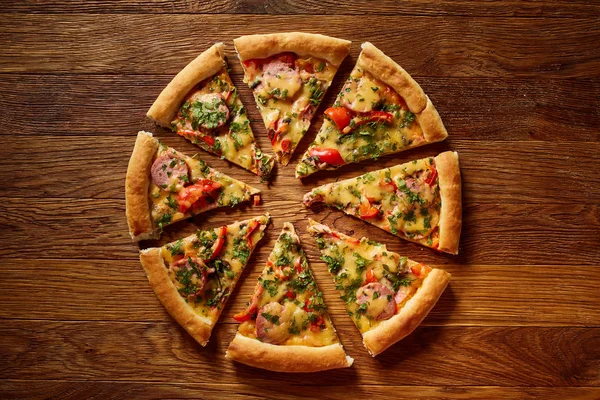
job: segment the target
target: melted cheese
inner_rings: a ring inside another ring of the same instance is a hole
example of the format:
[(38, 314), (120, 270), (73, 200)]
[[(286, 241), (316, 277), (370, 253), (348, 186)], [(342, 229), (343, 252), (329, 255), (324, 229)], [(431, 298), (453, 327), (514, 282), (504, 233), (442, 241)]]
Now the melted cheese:
[[(246, 264), (241, 262), (240, 258), (235, 256), (235, 239), (243, 237), (246, 233), (250, 222), (254, 220), (258, 222), (262, 225), (266, 225), (270, 219), (266, 216), (263, 216), (250, 220), (238, 222), (227, 226), (227, 235), (223, 249), (218, 259), (222, 260), (229, 265), (228, 273), (224, 273), (218, 280), (214, 278), (214, 274), (209, 276), (205, 288), (205, 292), (209, 290), (215, 290), (220, 287), (230, 293), (233, 289), (239, 278)], [(183, 257), (195, 257), (202, 258), (200, 255), (205, 248), (201, 244), (198, 239), (198, 235), (192, 235), (175, 242), (169, 243), (161, 248), (161, 255), (167, 268), (174, 262)], [(222, 310), (222, 306), (228, 298), (228, 294), (217, 306), (211, 306), (207, 304), (205, 299), (200, 296), (198, 301), (184, 297), (188, 305), (199, 315), (215, 323)], [(254, 245), (262, 239), (264, 232), (262, 229), (256, 229), (250, 236), (251, 241)], [(169, 276), (176, 287), (181, 287), (174, 272), (169, 268)], [(185, 256), (171, 253), (174, 246), (182, 250)], [(218, 236), (221, 228), (217, 228), (206, 232), (214, 233)]]

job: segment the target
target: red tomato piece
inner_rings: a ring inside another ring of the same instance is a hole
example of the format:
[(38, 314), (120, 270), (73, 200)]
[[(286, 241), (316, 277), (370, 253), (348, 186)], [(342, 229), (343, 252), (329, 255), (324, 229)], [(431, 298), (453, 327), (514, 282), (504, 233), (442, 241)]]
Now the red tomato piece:
[(178, 194), (177, 199), (179, 206), (179, 210), (184, 213), (188, 211), (191, 207), (200, 208), (209, 205), (205, 198), (209, 197), (216, 200), (222, 188), (222, 184), (208, 179), (199, 179), (197, 182), (182, 189)]
[(344, 165), (345, 163), (338, 150), (329, 148), (320, 148), (314, 147), (309, 150), (309, 154), (311, 157), (318, 158), (322, 162), (335, 166), (340, 165)]
[(353, 116), (351, 112), (344, 107), (331, 107), (326, 109), (324, 113), (330, 119), (334, 122), (340, 131), (342, 131), (349, 125), (351, 120)]

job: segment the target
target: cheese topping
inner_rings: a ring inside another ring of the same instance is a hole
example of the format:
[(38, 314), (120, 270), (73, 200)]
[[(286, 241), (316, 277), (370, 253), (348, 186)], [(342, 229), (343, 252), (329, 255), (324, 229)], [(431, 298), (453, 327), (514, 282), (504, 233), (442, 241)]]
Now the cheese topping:
[(207, 151), (222, 157), (265, 178), (269, 176), (273, 165), (273, 161), (270, 156), (263, 154), (256, 144), (245, 109), (227, 72), (224, 68), (211, 78), (202, 82), (188, 94), (177, 115), (171, 124), (173, 130)]
[[(164, 145), (160, 144), (154, 159), (156, 164), (155, 168), (164, 173), (164, 177), (168, 182), (159, 186), (152, 178), (149, 188), (149, 195), (151, 207), (151, 215), (156, 227), (160, 229), (167, 225), (215, 207), (233, 206), (250, 199), (253, 188), (243, 183), (207, 166), (202, 160), (196, 157), (192, 158)], [(207, 181), (214, 182), (215, 190), (198, 199), (189, 210), (181, 207), (182, 194), (190, 187), (197, 183)], [(181, 170), (183, 167), (187, 171), (184, 175), (173, 173), (177, 169)]]
[[(381, 156), (394, 153), (423, 144), (425, 139), (421, 128), (416, 120), (415, 115), (409, 111), (403, 99), (390, 87), (359, 67), (355, 67), (342, 90), (337, 97), (335, 107), (344, 107), (354, 113), (356, 117), (345, 130), (340, 129), (332, 120), (326, 117), (315, 139), (297, 167), (295, 174), (299, 177), (307, 176), (321, 169), (337, 167), (341, 164), (331, 164), (325, 159), (320, 159), (313, 155), (312, 149), (330, 149), (338, 152), (344, 163), (358, 162), (367, 159), (376, 159)], [(362, 119), (365, 123), (359, 123)]]
[(293, 151), (309, 128), (312, 117), (324, 94), (330, 85), (337, 68), (326, 61), (312, 57), (303, 58), (291, 53), (284, 53), (260, 60), (248, 60), (243, 62), (245, 73), (244, 80), (253, 90), (257, 105), (262, 116), (274, 149), (278, 159), (286, 163)]
[(322, 295), (317, 286), (308, 264), (305, 254), (291, 224), (286, 223), (268, 259), (267, 264), (260, 277), (252, 300), (245, 311), (233, 317), (241, 323), (239, 331), (242, 335), (269, 343), (283, 345), (301, 345), (317, 347), (338, 343), (338, 339), (322, 299)]
[(320, 201), (343, 210), (348, 214), (353, 215), (396, 235), (435, 248), (439, 242), (439, 226), (441, 206), (441, 198), (434, 158), (425, 158), (392, 167), (364, 174), (356, 178), (345, 180), (315, 188), (307, 196), (306, 205)]
[(387, 250), (385, 245), (364, 238), (360, 240), (332, 231), (326, 226), (317, 224), (309, 227), (309, 233), (316, 238), (317, 243), (322, 255), (322, 260), (327, 263), (329, 271), (333, 275), (336, 288), (342, 294), (340, 298), (346, 303), (347, 311), (362, 334), (374, 328), (382, 321), (390, 318), (399, 312), (406, 303), (418, 290), (431, 269), (427, 267)]
[[(195, 234), (166, 245), (161, 248), (161, 254), (171, 280), (189, 306), (193, 308), (196, 313), (214, 322), (220, 313), (233, 288), (237, 282), (257, 242), (261, 240), (264, 234), (260, 226), (268, 224), (269, 216), (262, 216), (253, 219), (235, 223), (227, 226), (207, 231), (199, 231)], [(192, 269), (180, 267), (186, 260), (193, 265)], [(206, 275), (204, 285), (199, 285), (202, 274)], [(226, 233), (222, 235), (224, 228)]]

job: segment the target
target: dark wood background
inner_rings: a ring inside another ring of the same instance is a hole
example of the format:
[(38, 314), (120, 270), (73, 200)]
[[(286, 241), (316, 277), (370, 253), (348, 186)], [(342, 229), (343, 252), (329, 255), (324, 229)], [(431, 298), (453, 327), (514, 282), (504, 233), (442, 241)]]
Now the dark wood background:
[[(355, 1), (227, 0), (195, 1), (23, 0), (1, 2), (0, 34), (0, 398), (206, 398), (269, 397), (453, 399), (529, 398), (600, 399), (600, 174), (600, 4), (596, 1)], [(287, 168), (279, 168), (272, 186), (263, 185), (251, 174), (205, 153), (207, 163), (264, 190), (262, 206), (219, 211), (168, 228), (159, 245), (192, 232), (270, 210), (274, 220), (204, 349), (169, 317), (151, 290), (138, 260), (138, 248), (128, 237), (124, 209), (124, 177), (137, 130), (150, 130), (166, 143), (192, 155), (198, 148), (145, 120), (145, 113), (160, 91), (185, 64), (216, 41), (225, 41), (234, 80), (248, 109), (259, 144), (269, 151), (268, 140), (234, 53), (232, 39), (240, 35), (302, 29), (353, 40), (352, 49), (323, 103), (330, 105), (358, 56), (361, 41), (371, 41), (404, 67), (419, 82), (437, 107), (451, 136), (445, 142), (333, 172), (318, 174), (301, 183), (292, 177), (294, 166), (323, 121), (319, 115)], [(237, 327), (231, 316), (243, 308), (284, 221), (296, 224), (342, 341), (356, 365), (349, 369), (306, 375), (271, 373), (231, 363), (223, 354)], [(453, 280), (435, 308), (415, 332), (374, 360), (364, 350), (359, 333), (345, 314), (313, 241), (304, 233), (308, 216), (323, 221), (345, 232), (384, 241), (394, 251), (453, 273)], [(305, 210), (299, 200), (313, 186), (450, 149), (459, 151), (463, 178), (464, 224), (459, 256), (444, 256), (402, 241), (362, 222), (328, 209)]]

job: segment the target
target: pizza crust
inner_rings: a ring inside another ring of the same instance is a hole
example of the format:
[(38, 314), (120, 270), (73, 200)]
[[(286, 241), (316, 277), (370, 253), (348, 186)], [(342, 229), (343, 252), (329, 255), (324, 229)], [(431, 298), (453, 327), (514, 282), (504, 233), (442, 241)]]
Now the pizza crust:
[(226, 66), (223, 54), (224, 43), (217, 43), (189, 63), (185, 68), (181, 70), (163, 90), (147, 112), (147, 116), (153, 120), (158, 124), (165, 127), (170, 128), (170, 124), (176, 114), (186, 95), (200, 82), (216, 74)]
[(166, 266), (161, 255), (161, 248), (151, 248), (140, 251), (140, 260), (145, 271), (148, 279), (155, 293), (170, 315), (197, 341), (203, 346), (207, 345), (213, 326), (212, 321), (197, 314), (193, 310), (178, 293), (177, 289), (168, 275)]
[(234, 45), (241, 61), (252, 59), (262, 59), (285, 52), (293, 52), (300, 56), (313, 56), (327, 61), (337, 67), (341, 64), (342, 60), (347, 56), (351, 42), (346, 40), (336, 38), (318, 34), (314, 34), (299, 32), (287, 32), (271, 34), (241, 36), (234, 40)]
[(389, 347), (397, 342), (407, 336), (416, 329), (434, 306), (447, 286), (451, 276), (448, 272), (440, 269), (433, 269), (424, 280), (422, 285), (418, 290), (415, 296), (408, 300), (408, 301), (398, 314), (387, 320), (382, 322), (375, 328), (363, 334), (363, 343), (371, 355), (375, 356), (381, 353)]
[(295, 346), (275, 345), (262, 342), (237, 333), (226, 352), (226, 357), (244, 364), (276, 372), (313, 372), (339, 368), (351, 367), (354, 360), (346, 355), (341, 344), (334, 344), (322, 347)]
[(150, 201), (148, 195), (150, 180), (149, 172), (155, 155), (158, 149), (158, 143), (149, 132), (139, 131), (132, 155), (130, 159), (126, 176), (125, 190), (126, 202), (126, 215), (129, 228), (129, 233), (134, 241), (158, 238), (158, 232), (156, 232), (150, 213)]
[(426, 142), (430, 143), (442, 141), (447, 138), (448, 134), (446, 129), (437, 111), (427, 95), (427, 103), (425, 109), (420, 113), (415, 115), (417, 121), (423, 133)]
[(424, 92), (417, 82), (401, 67), (394, 61), (375, 46), (369, 42), (361, 44), (362, 50), (357, 61), (357, 66), (366, 70), (372, 74), (377, 78), (393, 88), (405, 101), (410, 111), (416, 114), (420, 113), (426, 108), (427, 102), (427, 98)]
[(441, 154), (434, 158), (438, 175), (441, 199), (441, 208), (439, 226), (440, 233), (439, 244), (439, 250), (453, 254), (458, 254), (458, 248), (462, 224), (461, 178), (460, 173), (458, 155), (456, 152), (449, 151)]

